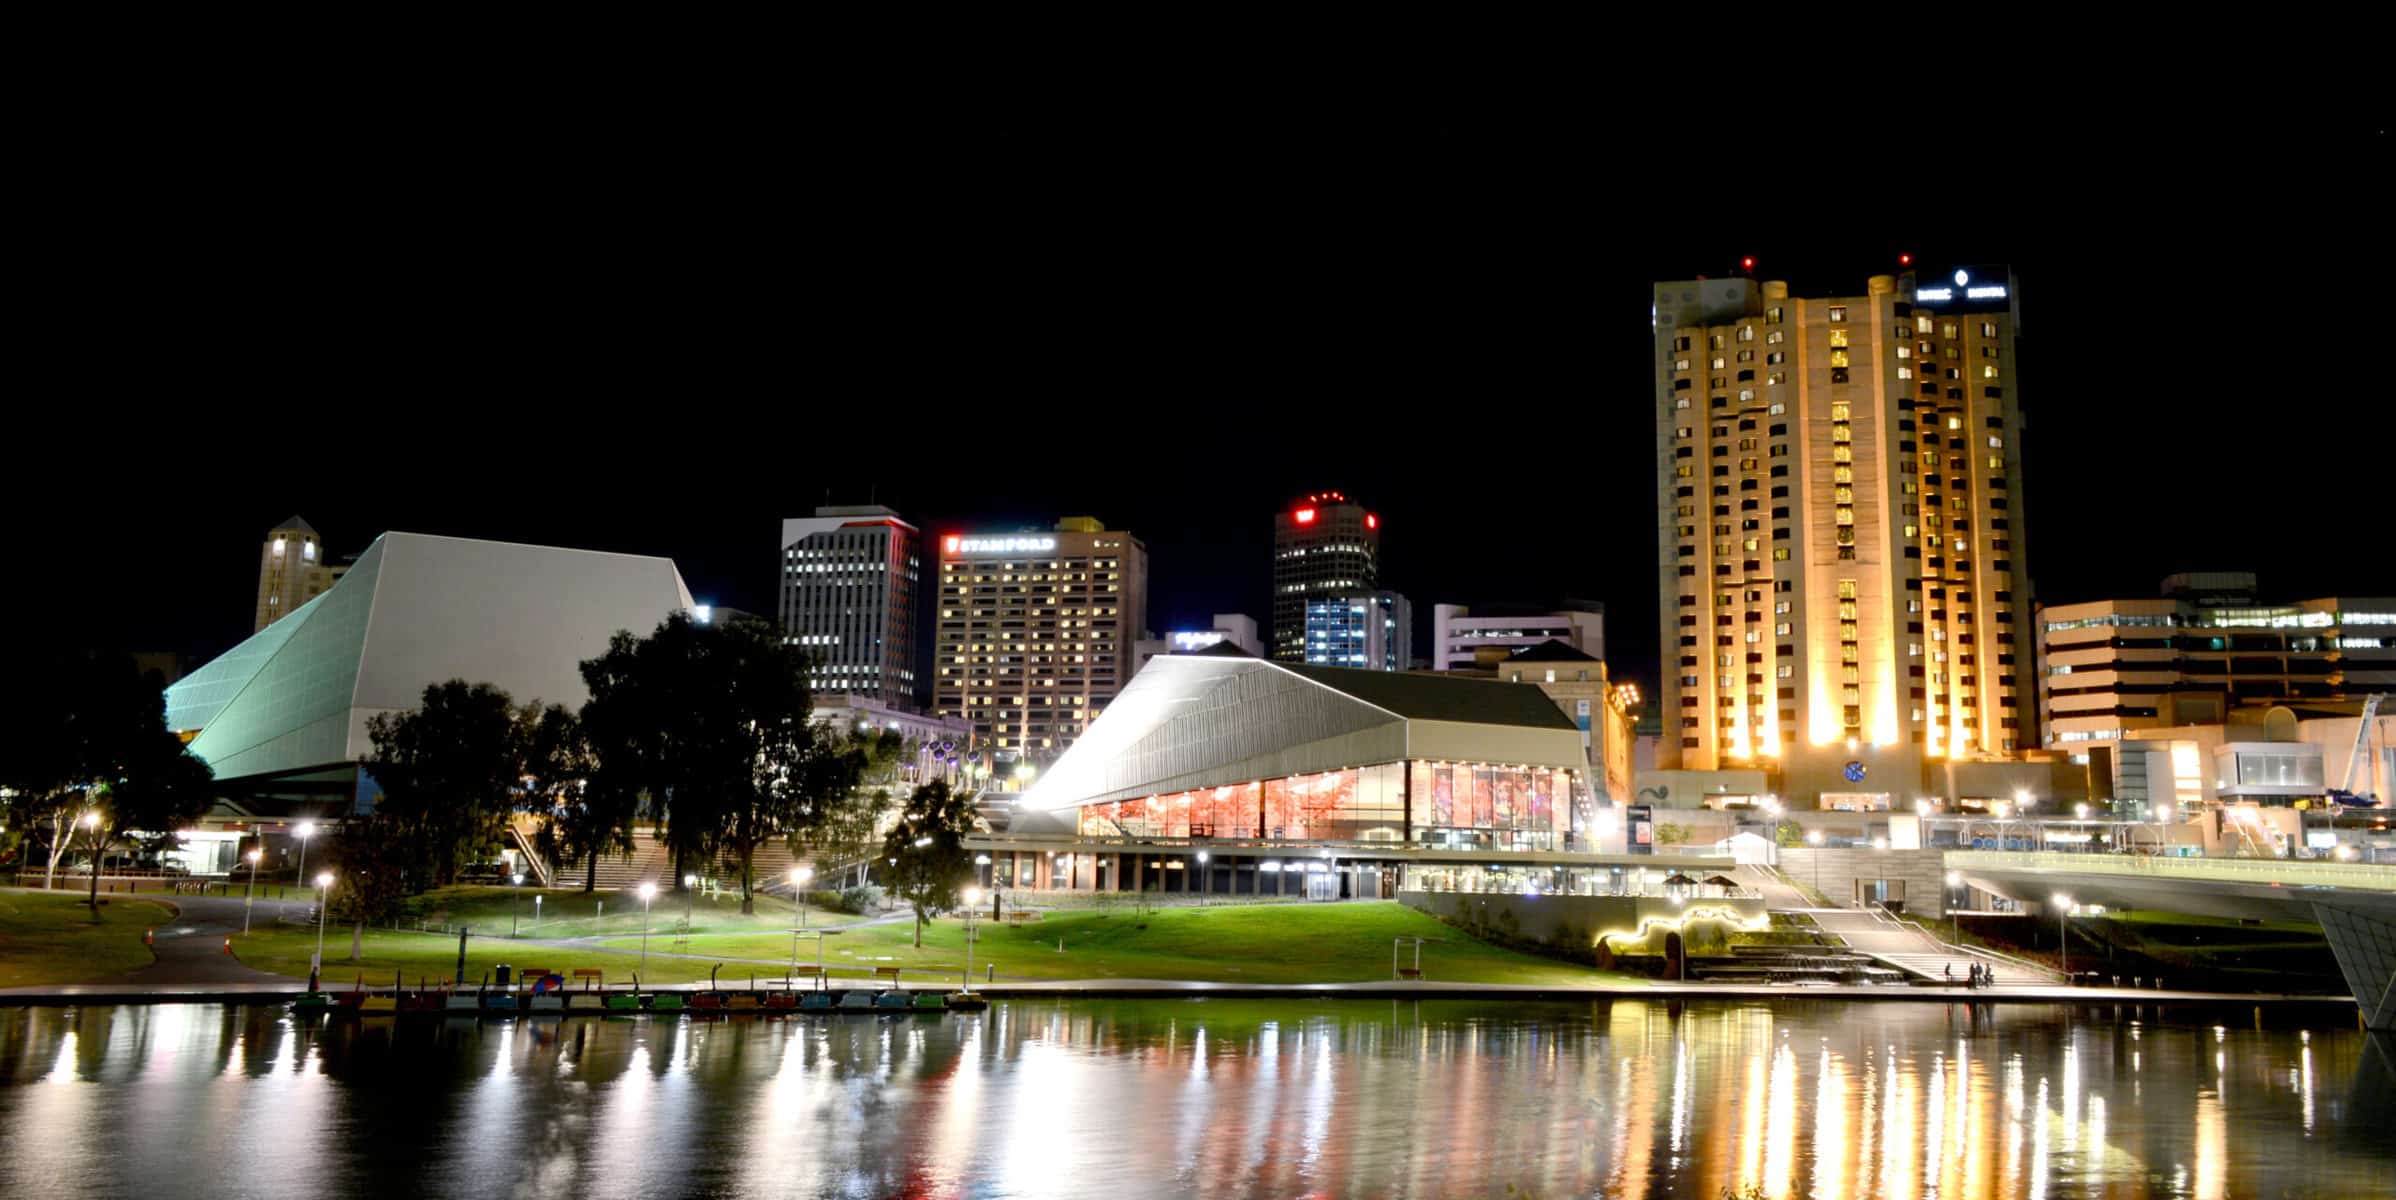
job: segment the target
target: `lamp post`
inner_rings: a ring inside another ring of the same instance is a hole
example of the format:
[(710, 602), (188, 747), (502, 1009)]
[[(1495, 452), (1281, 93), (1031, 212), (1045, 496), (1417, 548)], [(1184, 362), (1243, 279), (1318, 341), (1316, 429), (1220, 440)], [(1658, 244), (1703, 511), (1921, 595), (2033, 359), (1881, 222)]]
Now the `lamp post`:
[(511, 875), (511, 938), (518, 936), (518, 915), (520, 899), (520, 892), (523, 876), (519, 873)]
[[(807, 866), (799, 866), (792, 869), (791, 878), (796, 896), (800, 903), (800, 928), (806, 928), (808, 913), (808, 897), (806, 887), (813, 874), (812, 868)], [(796, 940), (794, 936), (793, 966), (795, 972)]]
[(1824, 834), (1819, 829), (1806, 833), (1806, 840), (1813, 850), (1814, 886), (1817, 894), (1821, 894), (1820, 881), (1820, 860), (1819, 856), (1824, 840)]
[[(989, 879), (991, 896), (993, 907), (991, 918), (994, 922), (999, 919), (1000, 890), (996, 885), (995, 877)], [(989, 854), (977, 854), (975, 861), (977, 868), (989, 868), (992, 861)]]
[(253, 848), (246, 856), (250, 867), (250, 878), (245, 890), (244, 927), (243, 932), (245, 937), (250, 933), (251, 910), (254, 894), (257, 868), (262, 856), (262, 850)]
[(535, 915), (534, 927), (536, 932), (541, 919), (542, 905), (545, 896), (536, 892), (535, 901), (536, 910)]
[(82, 821), (87, 831), (87, 835), (92, 844), (92, 857), (89, 906), (97, 912), (97, 889), (101, 871), (103, 856), (99, 830), (100, 816), (97, 810), (86, 811)]
[(645, 882), (638, 888), (638, 893), (644, 904), (644, 916), (642, 934), (640, 969), (645, 973), (646, 965), (646, 951), (649, 929), (649, 913), (657, 889), (653, 882)]
[(308, 840), (316, 830), (312, 821), (303, 821), (293, 830), (300, 842), (300, 847), (295, 870), (295, 880), (305, 879), (305, 858)]
[(1210, 857), (1209, 852), (1200, 849), (1195, 856), (1200, 869), (1199, 894), (1201, 907), (1206, 904), (1206, 895), (1211, 886), (1211, 872), (1208, 867)]
[(1944, 905), (1950, 922), (1951, 941), (1960, 942), (1959, 921), (1956, 915), (1955, 892), (1962, 882), (1962, 877), (1960, 871), (1948, 871), (1945, 876), (1947, 891), (1946, 901)]
[(686, 874), (682, 880), (686, 898), (686, 919), (684, 929), (686, 935), (690, 932), (693, 922), (695, 899), (695, 888), (699, 878), (694, 874)]
[(335, 877), (328, 872), (319, 874), (315, 882), (319, 890), (319, 933), (311, 963), (310, 992), (318, 991), (322, 951), (329, 895), (329, 887)]
[(2066, 894), (2058, 893), (2053, 897), (2058, 909), (2059, 933), (2059, 954), (2062, 970), (2068, 987), (2071, 980), (2068, 964), (2068, 921), (2072, 905), (2072, 898)]
[(970, 987), (974, 945), (977, 939), (977, 920), (981, 889), (977, 887), (967, 887), (964, 892), (963, 916), (965, 927), (966, 961), (962, 991), (970, 993)]

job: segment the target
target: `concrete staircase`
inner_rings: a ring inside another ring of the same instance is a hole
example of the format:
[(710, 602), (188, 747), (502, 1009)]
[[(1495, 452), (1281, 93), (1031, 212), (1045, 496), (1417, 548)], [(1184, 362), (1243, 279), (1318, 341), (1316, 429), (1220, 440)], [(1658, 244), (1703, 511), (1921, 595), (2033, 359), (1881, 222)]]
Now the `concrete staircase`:
[(2053, 986), (2063, 982), (2059, 974), (2013, 959), (1942, 942), (1919, 926), (1897, 920), (1882, 910), (1813, 909), (1807, 912), (1818, 927), (1839, 936), (1851, 948), (1923, 981), (1965, 983), (1974, 964), (1992, 969), (1994, 986)]

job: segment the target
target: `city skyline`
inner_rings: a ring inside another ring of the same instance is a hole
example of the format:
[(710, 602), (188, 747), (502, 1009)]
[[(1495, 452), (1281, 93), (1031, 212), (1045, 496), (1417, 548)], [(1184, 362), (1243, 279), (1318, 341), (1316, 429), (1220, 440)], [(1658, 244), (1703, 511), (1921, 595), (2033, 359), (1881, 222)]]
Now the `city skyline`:
[[(395, 341), (435, 285), (414, 262), (361, 260), (401, 282), (365, 305), (395, 326), (256, 297), (289, 322), (291, 355), (241, 360), (265, 406), (287, 396), (309, 419), (281, 432), (308, 470), (222, 471), (263, 445), (244, 421), (183, 422), (153, 471), (114, 471), (89, 450), (125, 436), (107, 405), (66, 405), (32, 436), (14, 479), (8, 543), (36, 561), (82, 561), (121, 536), (168, 587), (15, 593), (28, 618), (99, 644), (213, 654), (250, 628), (257, 539), (273, 522), (302, 513), (342, 556), (395, 529), (671, 556), (714, 603), (773, 613), (775, 530), (821, 504), (886, 504), (927, 533), (1044, 526), (1060, 513), (1090, 513), (1151, 545), (1157, 632), (1236, 610), (1269, 622), (1264, 538), (1288, 498), (1326, 489), (1366, 497), (1387, 523), (1382, 584), (1413, 600), (1422, 644), (1434, 604), (1605, 602), (1614, 628), (1608, 658), (1630, 678), (1657, 683), (1649, 314), (1654, 281), (1738, 275), (1741, 258), (1802, 294), (1853, 294), (1907, 252), (1924, 262), (2012, 262), (2021, 280), (2025, 378), (2022, 442), (2034, 598), (2051, 604), (2147, 592), (2174, 571), (2254, 570), (2273, 594), (2388, 593), (2395, 569), (2353, 549), (2350, 480), (2396, 431), (2396, 411), (2338, 401), (2293, 419), (2287, 354), (2201, 352), (2250, 305), (2304, 291), (2299, 279), (2383, 260), (2387, 135), (2368, 125), (2173, 127), (2120, 131), (2055, 122), (2028, 136), (1970, 216), (1809, 192), (1833, 168), (1802, 162), (1772, 209), (1701, 193), (1626, 216), (1631, 242), (1585, 232), (1586, 185), (1529, 151), (1562, 134), (1554, 122), (1368, 121), (1325, 162), (1306, 130), (1241, 124), (1239, 136), (1168, 122), (1124, 140), (1102, 121), (1050, 124), (998, 116), (940, 140), (992, 193), (984, 210), (897, 253), (972, 282), (954, 297), (925, 300), (881, 254), (835, 247), (794, 306), (759, 308), (753, 286), (669, 306), (646, 299), (676, 268), (587, 262), (578, 239), (473, 261), (465, 275), (546, 300), (531, 316), (511, 308), (512, 340)], [(153, 357), (203, 379), (228, 366), (230, 308), (195, 304), (154, 332)], [(836, 200), (867, 235), (913, 234), (928, 210), (860, 191)], [(1137, 193), (1094, 211), (1053, 202), (1104, 178), (1158, 181), (1211, 174), (1215, 183)], [(1655, 129), (1588, 129), (1594, 150), (1635, 154), (1664, 144)], [(2123, 363), (2180, 347), (2198, 355), (2195, 373), (2154, 380)], [(1286, 180), (1277, 209), (1222, 204), (1261, 171)], [(316, 399), (351, 360), (382, 365), (341, 404)], [(1083, 420), (1030, 419), (1033, 392), (1068, 398)], [(478, 322), (498, 315), (446, 275), (439, 291)], [(494, 247), (487, 233), (460, 229), (433, 261)], [(800, 310), (824, 317), (796, 335), (760, 321)], [(1313, 396), (1387, 397), (1368, 408), (1306, 406)], [(821, 346), (820, 369), (792, 367), (781, 348)], [(2154, 506), (2163, 518), (2120, 526), (2119, 504)], [(74, 330), (35, 343), (73, 350), (92, 335)], [(548, 374), (513, 368), (537, 342)], [(266, 264), (304, 250), (261, 247)], [(2178, 201), (2195, 182), (2211, 204)], [(882, 161), (870, 146), (834, 157)]]

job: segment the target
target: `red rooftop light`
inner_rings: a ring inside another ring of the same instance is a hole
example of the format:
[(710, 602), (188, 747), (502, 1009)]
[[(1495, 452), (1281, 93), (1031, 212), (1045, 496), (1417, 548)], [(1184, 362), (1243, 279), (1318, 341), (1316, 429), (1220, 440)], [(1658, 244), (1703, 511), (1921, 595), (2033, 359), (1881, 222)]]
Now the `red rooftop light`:
[(943, 548), (945, 553), (954, 554), (958, 552), (961, 540), (958, 535), (946, 535), (943, 540)]
[(1908, 253), (1902, 253), (1899, 257), (1899, 262), (1901, 266), (1909, 266), (1912, 262), (1912, 256)]
[(1754, 269), (1756, 261), (1752, 256), (1742, 257), (1742, 269), (1750, 271)]
[(1316, 511), (1312, 508), (1300, 508), (1293, 513), (1294, 520), (1300, 524), (1310, 524), (1316, 519)]
[(1366, 516), (1366, 524), (1368, 529), (1377, 529), (1378, 524), (1377, 515), (1369, 513)]

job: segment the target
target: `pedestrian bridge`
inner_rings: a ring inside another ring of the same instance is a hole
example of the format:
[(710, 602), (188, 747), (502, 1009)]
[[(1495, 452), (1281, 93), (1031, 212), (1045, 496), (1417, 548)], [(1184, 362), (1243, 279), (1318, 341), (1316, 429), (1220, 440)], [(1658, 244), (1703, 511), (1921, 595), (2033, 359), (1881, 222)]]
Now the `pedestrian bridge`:
[(2050, 906), (2059, 894), (2075, 903), (2228, 918), (2302, 921), (2320, 925), (2371, 1030), (2396, 1030), (2396, 867), (2292, 860), (2142, 856), (2046, 852), (1954, 851), (1944, 855), (1945, 866), (1976, 888), (2024, 902)]

